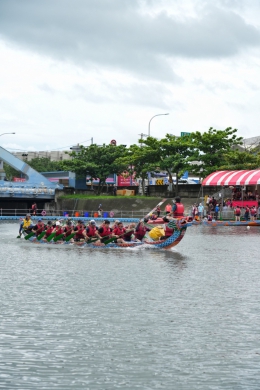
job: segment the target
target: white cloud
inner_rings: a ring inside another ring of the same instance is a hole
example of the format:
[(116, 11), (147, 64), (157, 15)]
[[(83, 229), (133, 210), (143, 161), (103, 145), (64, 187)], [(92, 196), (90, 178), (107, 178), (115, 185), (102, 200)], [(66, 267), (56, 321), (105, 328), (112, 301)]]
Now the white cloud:
[(151, 135), (162, 138), (167, 132), (178, 135), (182, 131), (207, 131), (210, 126), (221, 129), (231, 126), (239, 129), (239, 134), (246, 137), (259, 135), (259, 94), (260, 6), (256, 0), (217, 0), (213, 2), (205, 0), (145, 1), (129, 0), (77, 0), (72, 3), (67, 0), (45, 1), (11, 0), (0, 3), (0, 50), (1, 54), (0, 73), (0, 133), (15, 131), (15, 135), (1, 136), (1, 145), (7, 148), (27, 150), (45, 150), (61, 148), (94, 138), (95, 144), (108, 143), (112, 138), (123, 144), (136, 143), (141, 133), (147, 133), (149, 119), (156, 114), (170, 112), (169, 116), (156, 117), (151, 123)]

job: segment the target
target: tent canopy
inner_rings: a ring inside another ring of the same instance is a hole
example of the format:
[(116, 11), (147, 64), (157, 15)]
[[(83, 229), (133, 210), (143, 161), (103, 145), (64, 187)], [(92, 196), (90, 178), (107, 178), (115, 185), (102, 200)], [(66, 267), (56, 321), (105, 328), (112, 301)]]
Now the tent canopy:
[(204, 186), (208, 185), (209, 186), (233, 186), (242, 185), (240, 186), (249, 185), (255, 185), (260, 184), (260, 170), (237, 170), (235, 171), (217, 171), (212, 173), (203, 180), (202, 185)]

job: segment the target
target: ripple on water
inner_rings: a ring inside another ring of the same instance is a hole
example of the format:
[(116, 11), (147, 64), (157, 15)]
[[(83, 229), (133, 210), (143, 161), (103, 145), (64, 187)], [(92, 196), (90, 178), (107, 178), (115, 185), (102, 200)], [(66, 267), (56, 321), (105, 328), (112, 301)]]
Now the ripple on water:
[(259, 366), (260, 353), (259, 332), (259, 301), (258, 296), (260, 267), (258, 258), (259, 228), (251, 229), (228, 227), (211, 229), (201, 226), (191, 227), (180, 244), (170, 252), (143, 248), (126, 250), (101, 250), (35, 245), (16, 239), (18, 223), (0, 224), (1, 259), (0, 312), (0, 389), (113, 389), (117, 388), (132, 389), (136, 388), (147, 389), (258, 389), (260, 381)]

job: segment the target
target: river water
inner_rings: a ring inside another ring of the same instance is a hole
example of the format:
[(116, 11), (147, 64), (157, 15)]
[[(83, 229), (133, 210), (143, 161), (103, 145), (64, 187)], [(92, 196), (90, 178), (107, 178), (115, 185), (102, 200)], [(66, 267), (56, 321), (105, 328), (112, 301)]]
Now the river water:
[(140, 248), (116, 249), (84, 249), (71, 246), (37, 245), (16, 238), (18, 231), (18, 222), (1, 222), (0, 227), (0, 270), (1, 274), (0, 297), (0, 389), (178, 389), (200, 390), (219, 389), (260, 389), (260, 307), (259, 292), (260, 288), (259, 227), (218, 227), (196, 226), (190, 227), (180, 244), (170, 251)]

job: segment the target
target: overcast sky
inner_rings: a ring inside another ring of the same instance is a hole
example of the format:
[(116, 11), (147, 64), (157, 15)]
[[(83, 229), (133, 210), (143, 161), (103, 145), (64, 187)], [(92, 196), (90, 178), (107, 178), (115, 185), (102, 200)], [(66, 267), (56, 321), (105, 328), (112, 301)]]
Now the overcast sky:
[(0, 49), (1, 53), (0, 70), (0, 134), (15, 131), (16, 135), (2, 135), (0, 145), (11, 151), (54, 150), (64, 150), (78, 143), (88, 146), (92, 140), (98, 144), (108, 143), (114, 138), (118, 144), (129, 144), (137, 143), (141, 133), (147, 134), (149, 121), (154, 115), (168, 113), (170, 115), (154, 117), (150, 123), (150, 134), (160, 139), (167, 133), (178, 135), (182, 132), (207, 131), (210, 127), (224, 129), (230, 126), (238, 129), (238, 135), (246, 138), (260, 135), (260, 0), (48, 0), (0, 0)]

